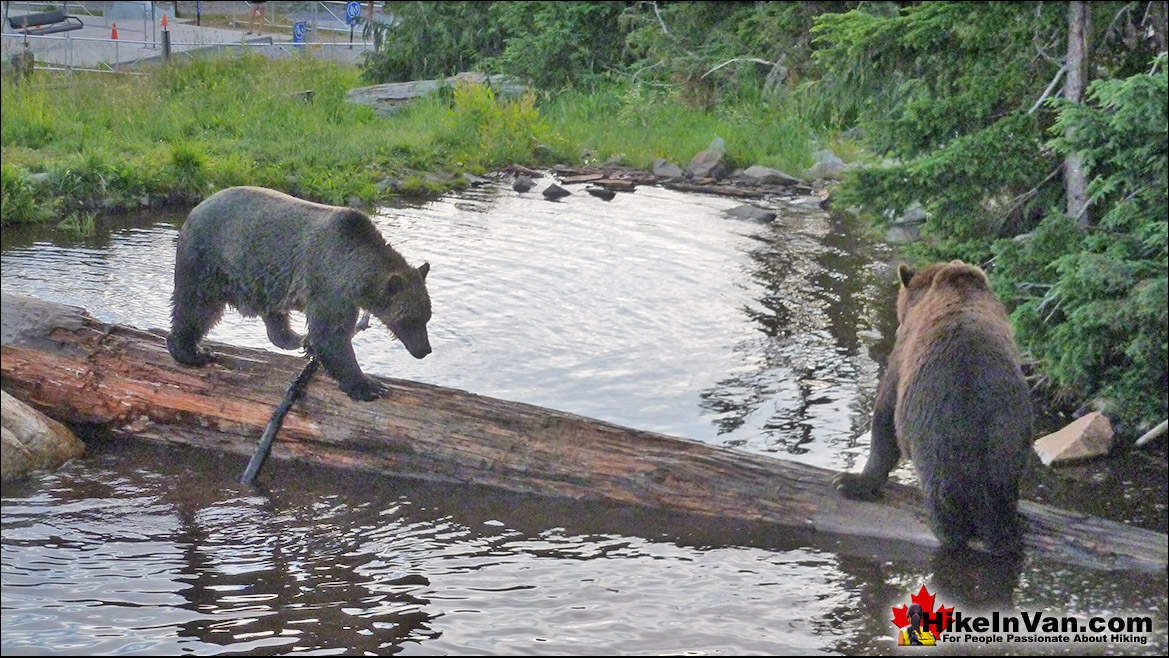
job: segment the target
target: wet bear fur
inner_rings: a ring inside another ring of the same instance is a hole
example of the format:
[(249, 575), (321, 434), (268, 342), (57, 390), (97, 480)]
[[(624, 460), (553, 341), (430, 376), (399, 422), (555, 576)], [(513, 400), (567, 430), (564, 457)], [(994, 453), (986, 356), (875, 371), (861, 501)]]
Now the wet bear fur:
[[(384, 240), (367, 216), (353, 209), (316, 204), (260, 187), (234, 187), (217, 192), (192, 210), (179, 235), (176, 258), (171, 335), (167, 339), (168, 350), (178, 363), (201, 367), (214, 357), (199, 345), (229, 304), (246, 316), (260, 316), (265, 323), (270, 342), (283, 349), (299, 349), (303, 344), (353, 400), (373, 400), (389, 390), (360, 371), (351, 342), (360, 308), (369, 310), (401, 340), (412, 356), (421, 359), (431, 352), (426, 326), (432, 313), (425, 281), (430, 265), (413, 268)], [(309, 335), (305, 341), (289, 327), (289, 314), (292, 309), (305, 312)]]
[(957, 261), (929, 265), (915, 273), (903, 264), (899, 267), (900, 290), (897, 302), (898, 329), (885, 374), (879, 384), (872, 423), (870, 455), (862, 474), (841, 474), (836, 480), (837, 489), (846, 496), (859, 499), (873, 498), (901, 457), (912, 459), (924, 494), (931, 526), (943, 546), (960, 549), (972, 538), (980, 538), (988, 550), (999, 555), (1021, 551), (1023, 528), (1017, 513), (1018, 483), (1027, 463), (1032, 424), (1031, 403), (1004, 308), (992, 291), (982, 269)]

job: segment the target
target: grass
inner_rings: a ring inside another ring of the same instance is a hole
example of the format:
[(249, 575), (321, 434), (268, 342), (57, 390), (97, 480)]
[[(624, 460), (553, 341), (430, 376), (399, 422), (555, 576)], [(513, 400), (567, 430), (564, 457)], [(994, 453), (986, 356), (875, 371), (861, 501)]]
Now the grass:
[[(665, 94), (646, 95), (640, 88), (619, 86), (596, 92), (568, 92), (540, 100), (533, 94), (501, 100), (485, 87), (469, 85), (418, 100), (391, 117), (380, 117), (370, 108), (345, 102), (346, 90), (362, 85), (356, 66), (305, 58), (273, 59), (245, 53), (233, 58), (191, 61), (159, 67), (142, 76), (94, 76), (39, 73), (29, 82), (16, 87), (7, 75), (0, 81), (3, 203), (2, 224), (48, 220), (79, 213), (151, 205), (192, 203), (223, 187), (246, 184), (270, 187), (321, 202), (344, 205), (354, 197), (373, 203), (392, 194), (434, 194), (458, 185), (463, 171), (480, 173), (515, 162), (533, 165), (579, 161), (582, 148), (592, 149), (598, 162), (618, 156), (625, 164), (646, 168), (656, 156), (684, 164), (717, 135), (724, 139), (732, 165), (766, 164), (795, 173), (810, 165), (817, 139), (795, 114), (787, 115), (761, 103), (743, 103), (713, 110), (696, 110)], [(306, 88), (315, 92), (311, 103), (295, 94)], [(389, 190), (388, 178), (402, 183)]]

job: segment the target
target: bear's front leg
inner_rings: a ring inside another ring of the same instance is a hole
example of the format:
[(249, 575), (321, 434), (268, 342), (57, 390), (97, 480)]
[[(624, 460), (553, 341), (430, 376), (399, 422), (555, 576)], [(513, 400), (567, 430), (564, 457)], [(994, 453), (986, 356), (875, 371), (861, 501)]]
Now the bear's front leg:
[(306, 343), (310, 354), (317, 359), (329, 374), (338, 382), (339, 386), (351, 399), (359, 401), (370, 401), (383, 396), (389, 392), (388, 387), (362, 373), (356, 359), (351, 342), (351, 338), (356, 319), (356, 309), (351, 316), (337, 324), (319, 321), (310, 315), (308, 337)]
[(891, 364), (889, 371), (879, 384), (871, 428), (870, 453), (862, 474), (842, 473), (833, 480), (837, 492), (851, 499), (868, 500), (875, 498), (879, 490), (888, 479), (888, 475), (898, 462), (901, 456), (896, 434), (895, 417), (897, 380), (895, 364)]

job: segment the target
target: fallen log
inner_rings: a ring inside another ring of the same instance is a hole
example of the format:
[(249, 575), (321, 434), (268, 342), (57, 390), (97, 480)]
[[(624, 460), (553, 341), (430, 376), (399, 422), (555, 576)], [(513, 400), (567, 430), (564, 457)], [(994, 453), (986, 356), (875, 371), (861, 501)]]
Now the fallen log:
[[(891, 484), (881, 502), (853, 502), (835, 494), (830, 470), (619, 426), (557, 411), (409, 381), (381, 379), (392, 390), (388, 398), (368, 403), (351, 402), (329, 377), (317, 377), (285, 420), (272, 456), (409, 478), (482, 485), (509, 491), (582, 500), (605, 501), (863, 537), (899, 540), (925, 546), (938, 545), (922, 519), (921, 498), (915, 488)], [(216, 343), (222, 361), (200, 369), (179, 366), (165, 350), (164, 332), (102, 323), (79, 308), (4, 294), (0, 355), (3, 389), (57, 419), (103, 426), (115, 434), (202, 447), (250, 455), (271, 413), (305, 363), (301, 358)], [(1019, 506), (1029, 524), (1029, 553), (1093, 568), (1165, 570), (1169, 545), (1166, 535), (1032, 503)]]

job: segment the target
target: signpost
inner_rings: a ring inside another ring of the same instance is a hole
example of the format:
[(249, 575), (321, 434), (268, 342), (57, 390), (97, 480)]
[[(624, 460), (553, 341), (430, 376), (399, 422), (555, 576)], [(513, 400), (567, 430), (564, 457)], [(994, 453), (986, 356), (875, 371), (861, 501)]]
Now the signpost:
[(307, 21), (296, 21), (293, 26), (293, 39), (294, 47), (302, 47), (307, 30)]
[(360, 14), (361, 8), (361, 3), (356, 0), (350, 0), (346, 6), (346, 20), (350, 27), (349, 49), (352, 49), (353, 41), (354, 27)]

